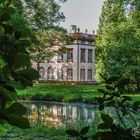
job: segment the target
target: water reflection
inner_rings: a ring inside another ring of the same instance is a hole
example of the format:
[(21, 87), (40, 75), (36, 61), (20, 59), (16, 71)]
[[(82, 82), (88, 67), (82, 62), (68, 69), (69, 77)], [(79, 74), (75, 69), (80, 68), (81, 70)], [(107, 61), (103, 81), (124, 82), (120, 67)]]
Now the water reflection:
[(65, 127), (71, 125), (78, 125), (83, 124), (87, 125), (92, 123), (93, 122), (95, 117), (95, 112), (94, 114), (95, 107), (93, 106), (89, 106), (82, 104), (66, 104), (62, 103), (42, 102), (30, 102), (26, 103), (26, 104), (29, 109), (30, 109), (27, 114), (27, 116), (32, 124), (39, 124), (43, 125), (52, 124), (50, 125)]

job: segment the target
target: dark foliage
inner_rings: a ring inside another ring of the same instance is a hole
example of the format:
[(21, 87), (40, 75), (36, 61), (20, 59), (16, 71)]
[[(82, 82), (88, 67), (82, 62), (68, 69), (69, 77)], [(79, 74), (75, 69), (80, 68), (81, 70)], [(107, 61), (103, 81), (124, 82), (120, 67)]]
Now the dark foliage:
[[(26, 108), (21, 104), (16, 101), (17, 98), (16, 89), (18, 87), (26, 88), (28, 86), (32, 86), (32, 80), (34, 80), (38, 78), (38, 74), (35, 70), (31, 68), (30, 60), (28, 52), (26, 50), (27, 47), (30, 47), (30, 37), (27, 33), (25, 37), (25, 33), (21, 31), (21, 29), (15, 26), (15, 22), (13, 22), (13, 17), (16, 17), (17, 20), (20, 20), (20, 16), (16, 13), (16, 11), (11, 5), (12, 0), (1, 0), (0, 3), (0, 123), (3, 124), (7, 122), (8, 123), (12, 125), (14, 125), (21, 128), (28, 128), (30, 125), (28, 121), (24, 116), (26, 112)], [(20, 26), (23, 27), (25, 26), (24, 23)]]

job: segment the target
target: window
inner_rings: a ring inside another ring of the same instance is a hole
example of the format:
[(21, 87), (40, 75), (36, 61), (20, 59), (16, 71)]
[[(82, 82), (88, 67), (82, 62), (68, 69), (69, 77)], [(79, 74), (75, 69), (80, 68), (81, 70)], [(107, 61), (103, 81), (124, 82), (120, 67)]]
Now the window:
[(68, 80), (72, 80), (73, 78), (73, 72), (72, 68), (69, 68), (68, 71)]
[(89, 49), (88, 52), (88, 63), (92, 63), (92, 58), (93, 60), (92, 56), (93, 58), (92, 53), (93, 50)]
[(53, 70), (50, 66), (48, 69), (48, 80), (53, 80)]
[(72, 63), (73, 59), (73, 49), (68, 49), (67, 52), (67, 59), (68, 63), (70, 60)]
[(58, 54), (58, 60), (56, 61), (60, 62), (58, 61), (63, 61), (63, 54)]
[(81, 40), (81, 44), (85, 44), (86, 42), (83, 40)]
[(81, 49), (81, 62), (85, 62), (85, 49)]
[(88, 45), (92, 45), (92, 42), (90, 41), (88, 41)]
[(80, 79), (81, 81), (85, 81), (85, 69), (81, 69), (80, 74)]
[(39, 80), (44, 80), (44, 76), (45, 72), (44, 74), (44, 69), (45, 68), (41, 67), (39, 69), (39, 76), (40, 74)]
[(92, 81), (92, 69), (88, 69), (88, 77), (87, 75), (88, 81)]
[(63, 78), (63, 70), (61, 69), (59, 70), (58, 71), (58, 80), (62, 80)]

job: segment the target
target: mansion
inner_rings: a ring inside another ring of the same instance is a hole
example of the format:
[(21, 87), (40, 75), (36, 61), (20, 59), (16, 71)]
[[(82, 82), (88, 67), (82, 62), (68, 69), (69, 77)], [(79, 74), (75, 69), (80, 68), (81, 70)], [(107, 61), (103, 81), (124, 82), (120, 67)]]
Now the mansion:
[[(93, 35), (85, 33), (73, 32), (75, 33), (71, 33), (71, 37), (72, 36), (74, 40), (72, 44), (68, 45), (65, 46), (67, 50), (66, 53), (62, 54), (55, 55), (54, 57), (49, 60), (45, 60), (44, 62), (39, 64), (39, 70), (40, 76), (39, 80), (44, 82), (51, 81), (76, 82), (93, 82), (96, 80), (94, 79), (95, 73), (95, 60), (94, 55), (95, 49), (94, 45), (95, 39), (95, 35)], [(37, 67), (35, 65), (35, 63), (33, 67)]]

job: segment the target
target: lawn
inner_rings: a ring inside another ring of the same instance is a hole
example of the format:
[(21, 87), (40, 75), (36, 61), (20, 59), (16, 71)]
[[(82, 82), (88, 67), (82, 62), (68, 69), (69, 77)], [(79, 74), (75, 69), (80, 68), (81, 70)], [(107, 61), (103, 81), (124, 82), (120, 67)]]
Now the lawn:
[(97, 92), (97, 89), (101, 87), (100, 85), (84, 85), (68, 84), (44, 83), (40, 84), (33, 84), (35, 85), (31, 88), (30, 88), (23, 90), (18, 90), (18, 96), (23, 98), (26, 99), (31, 99), (46, 100), (57, 101), (72, 102), (76, 101), (87, 102), (92, 102), (95, 97), (100, 96)]
[[(97, 91), (97, 89), (104, 87), (101, 85), (83, 85), (71, 84), (67, 84), (49, 83), (36, 83), (38, 84), (34, 84), (33, 87), (25, 89), (26, 90), (17, 90), (19, 98), (29, 100), (37, 100), (50, 101), (54, 101), (71, 102), (76, 102), (93, 103), (94, 105), (95, 101), (95, 97), (102, 96)], [(139, 101), (140, 99), (140, 94), (129, 94), (133, 99), (135, 101)]]

